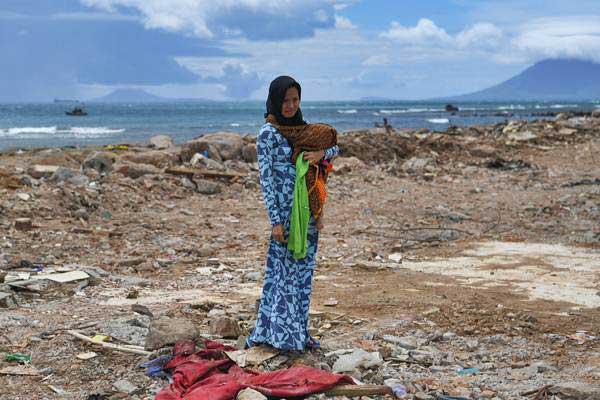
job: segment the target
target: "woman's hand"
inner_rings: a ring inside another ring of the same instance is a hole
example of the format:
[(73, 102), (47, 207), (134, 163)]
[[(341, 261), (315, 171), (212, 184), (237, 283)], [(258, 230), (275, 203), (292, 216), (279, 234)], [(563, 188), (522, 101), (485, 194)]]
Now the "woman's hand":
[(308, 151), (304, 152), (304, 154), (303, 159), (309, 161), (310, 165), (314, 165), (321, 161), (322, 160), (325, 154), (325, 150), (320, 150), (316, 151)]
[(273, 239), (281, 243), (287, 243), (287, 239), (286, 241), (284, 235), (283, 225), (279, 224), (278, 225), (274, 225), (272, 228), (272, 235)]

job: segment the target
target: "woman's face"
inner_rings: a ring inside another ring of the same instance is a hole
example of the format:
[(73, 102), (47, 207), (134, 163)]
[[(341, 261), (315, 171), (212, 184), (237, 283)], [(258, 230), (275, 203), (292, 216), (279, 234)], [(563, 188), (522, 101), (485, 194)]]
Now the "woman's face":
[(283, 102), (281, 113), (286, 118), (291, 118), (295, 115), (298, 110), (300, 106), (300, 99), (298, 91), (296, 87), (291, 87), (287, 89)]

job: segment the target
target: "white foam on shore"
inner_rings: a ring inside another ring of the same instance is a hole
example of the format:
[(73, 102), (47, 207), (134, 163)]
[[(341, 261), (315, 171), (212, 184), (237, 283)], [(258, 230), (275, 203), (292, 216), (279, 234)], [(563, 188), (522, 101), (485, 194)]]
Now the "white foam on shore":
[(518, 104), (520, 105), (516, 105), (510, 104), (512, 105), (504, 106), (500, 106), (496, 109), (501, 110), (525, 110), (526, 108), (525, 106)]
[(439, 112), (444, 111), (443, 109), (421, 108), (409, 108), (407, 109), (395, 109), (387, 110), (385, 109), (378, 111), (382, 114), (397, 114), (410, 113), (431, 112)]
[(45, 127), (22, 127), (0, 128), (0, 137), (13, 137), (36, 138), (69, 137), (88, 138), (108, 136), (124, 132), (126, 129), (117, 129), (105, 127), (66, 127), (49, 126)]
[(353, 114), (357, 113), (357, 110), (355, 109), (351, 109), (347, 110), (337, 110), (338, 113), (345, 114)]
[(558, 109), (563, 108), (569, 108), (578, 107), (578, 104), (553, 104), (555, 105), (551, 105), (550, 108)]
[(427, 119), (428, 122), (435, 124), (445, 124), (449, 123), (449, 119), (447, 118), (434, 118), (430, 119)]

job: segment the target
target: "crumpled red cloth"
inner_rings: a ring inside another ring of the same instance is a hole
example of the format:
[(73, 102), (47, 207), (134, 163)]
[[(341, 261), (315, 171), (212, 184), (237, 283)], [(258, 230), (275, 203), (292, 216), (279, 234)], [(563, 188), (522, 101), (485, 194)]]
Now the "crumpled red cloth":
[[(260, 392), (269, 397), (300, 397), (328, 390), (340, 384), (353, 384), (352, 378), (344, 375), (335, 374), (310, 367), (298, 367), (263, 373), (250, 370), (243, 370), (227, 357), (224, 352), (237, 350), (230, 346), (226, 346), (218, 342), (207, 340), (204, 349), (189, 355), (189, 342), (184, 345), (178, 343), (174, 349), (175, 357), (163, 369), (173, 369), (173, 383), (161, 390), (154, 399), (159, 400), (227, 400), (234, 399), (239, 391), (249, 387)], [(181, 352), (184, 347), (186, 351)]]

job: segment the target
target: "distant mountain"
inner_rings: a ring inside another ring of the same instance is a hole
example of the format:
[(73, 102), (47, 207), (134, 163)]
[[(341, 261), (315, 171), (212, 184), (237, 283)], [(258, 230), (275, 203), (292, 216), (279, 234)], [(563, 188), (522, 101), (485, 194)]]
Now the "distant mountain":
[(386, 97), (372, 96), (368, 96), (366, 97), (362, 97), (361, 96), (360, 101), (391, 101), (392, 99)]
[(170, 98), (157, 96), (140, 89), (118, 89), (104, 96), (90, 100), (89, 102), (123, 102), (130, 103), (163, 102), (213, 102), (213, 100), (201, 98)]
[(157, 102), (168, 101), (167, 99), (157, 96), (140, 89), (117, 89), (105, 96), (91, 100), (93, 102)]
[(525, 101), (529, 100), (536, 101), (571, 100), (595, 100), (600, 99), (600, 64), (594, 62), (571, 59), (548, 59), (535, 64), (516, 76), (495, 86), (476, 92), (444, 99), (450, 101), (495, 101), (518, 100)]

